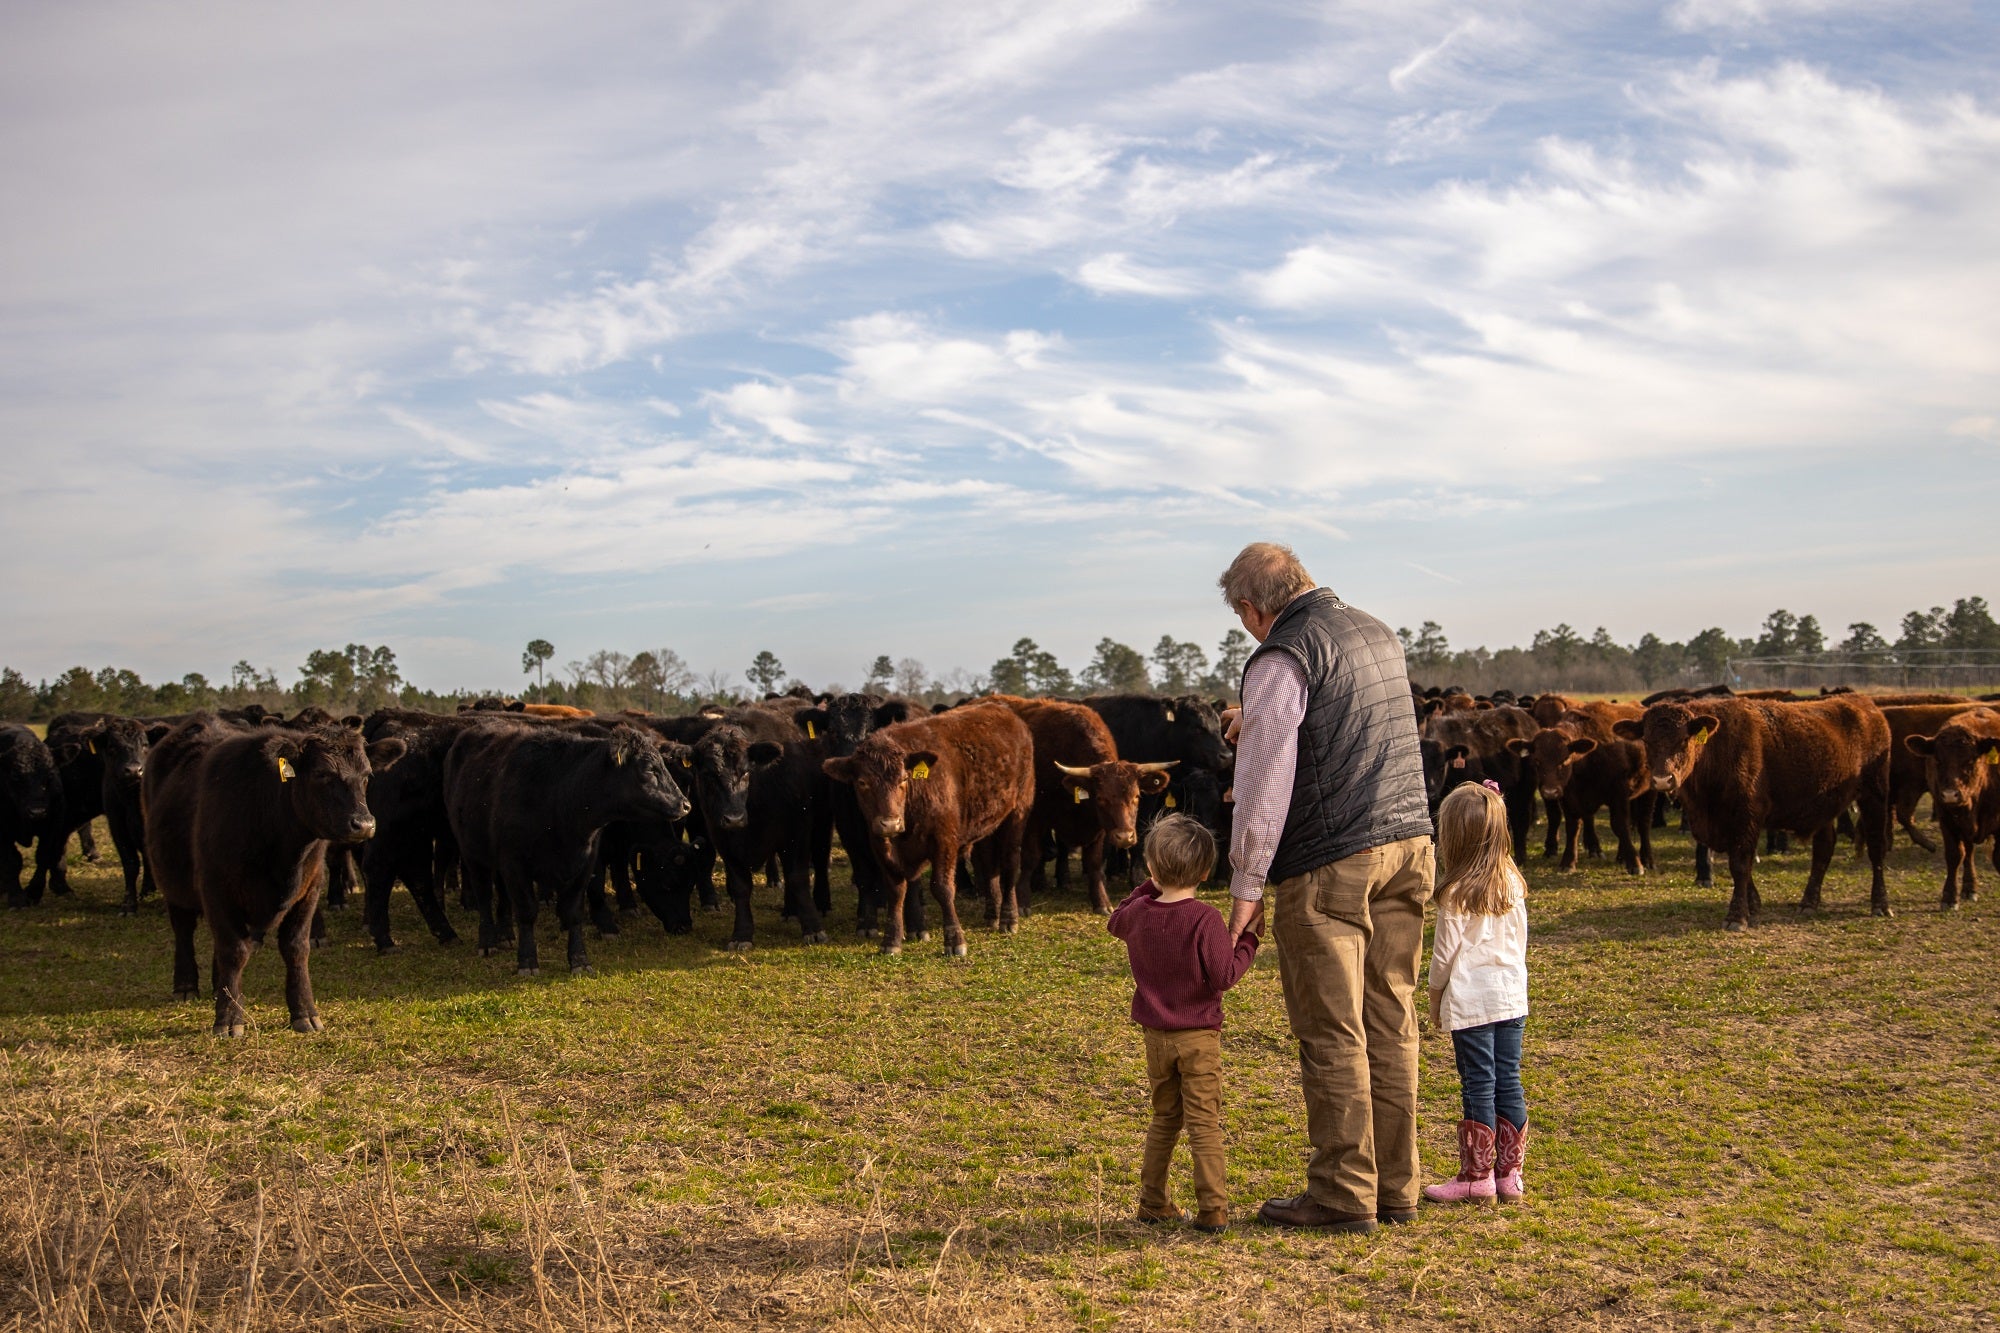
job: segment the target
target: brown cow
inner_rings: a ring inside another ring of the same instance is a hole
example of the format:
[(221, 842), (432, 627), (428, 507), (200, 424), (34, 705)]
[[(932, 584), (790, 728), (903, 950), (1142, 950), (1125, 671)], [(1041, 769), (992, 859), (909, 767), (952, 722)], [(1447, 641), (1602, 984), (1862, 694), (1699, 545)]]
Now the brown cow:
[[(1560, 869), (1576, 868), (1578, 831), (1593, 821), (1596, 809), (1608, 806), (1612, 828), (1618, 839), (1617, 863), (1632, 875), (1656, 868), (1650, 835), (1655, 798), (1643, 745), (1617, 736), (1612, 729), (1619, 720), (1638, 720), (1644, 711), (1636, 705), (1590, 703), (1565, 713), (1554, 726), (1542, 729), (1533, 738), (1509, 740), (1509, 751), (1529, 761), (1543, 798), (1563, 814), (1565, 837)], [(1636, 814), (1639, 835), (1636, 849), (1630, 832)]]
[[(1942, 910), (1955, 910), (1961, 897), (1968, 903), (1976, 898), (1975, 855), (1979, 843), (2000, 833), (2000, 710), (1982, 708), (1955, 716), (1933, 736), (1909, 735), (1902, 746), (1927, 762), (1934, 812), (1944, 836), (1945, 876), (1941, 898)], [(1992, 864), (2000, 872), (2000, 842), (1996, 842)]]
[(1955, 717), (1984, 706), (1961, 698), (1956, 702), (1883, 706), (1882, 710), (1891, 730), (1891, 801), (1896, 821), (1914, 844), (1927, 852), (1936, 852), (1940, 845), (1914, 822), (1914, 813), (1921, 798), (1930, 790), (1929, 766), (1924, 756), (1907, 748), (1907, 739), (1914, 736), (1932, 736)]
[(1762, 906), (1753, 878), (1759, 834), (1769, 826), (1812, 836), (1812, 861), (1800, 909), (1815, 910), (1821, 906), (1821, 887), (1834, 850), (1836, 818), (1856, 800), (1872, 870), (1871, 909), (1878, 915), (1891, 915), (1884, 874), (1888, 827), (1889, 729), (1879, 709), (1857, 696), (1838, 696), (1817, 702), (1781, 703), (1720, 699), (1655, 704), (1638, 720), (1621, 720), (1613, 728), (1619, 738), (1644, 741), (1655, 792), (1678, 796), (1695, 839), (1728, 857), (1734, 887), (1725, 927), (1736, 931), (1754, 923)]
[(1044, 836), (1053, 832), (1059, 846), (1080, 848), (1083, 876), (1096, 911), (1106, 915), (1110, 910), (1104, 867), (1106, 844), (1128, 850), (1137, 843), (1137, 819), (1141, 793), (1160, 794), (1169, 786), (1169, 771), (1178, 761), (1136, 763), (1119, 759), (1111, 731), (1096, 711), (1084, 705), (1000, 695), (993, 699), (1011, 709), (1026, 723), (1033, 738), (1036, 796), (1022, 844), (1034, 863), (1029, 882), (1034, 893), (1044, 892), (1046, 881), (1039, 854)]
[(214, 943), (215, 1036), (242, 1037), (248, 1018), (241, 1001), (241, 976), (252, 948), (274, 929), (287, 974), (286, 995), (293, 1030), (306, 1033), (323, 1029), (311, 991), (309, 930), (316, 911), (328, 842), (357, 842), (371, 837), (376, 825), (365, 799), (371, 770), (387, 770), (405, 751), (405, 741), (391, 737), (365, 746), (359, 733), (346, 726), (245, 728), (204, 712), (193, 714), (152, 748), (141, 783), (146, 814), (145, 855), (168, 907), (175, 937), (175, 996), (197, 998), (200, 980), (193, 945), (194, 923), (205, 915)]
[(909, 881), (928, 861), (933, 892), (943, 915), (947, 956), (964, 956), (968, 950), (955, 905), (954, 877), (959, 853), (968, 849), (1000, 931), (1012, 932), (1018, 920), (1017, 886), (1024, 833), (1035, 799), (1034, 742), (1027, 725), (1006, 706), (981, 703), (875, 730), (849, 756), (824, 759), (823, 770), (834, 780), (852, 784), (872, 836), (871, 848), (884, 874), (888, 912), (881, 952), (900, 954), (904, 939), (904, 904)]
[(1894, 707), (1928, 705), (1962, 704), (1974, 701), (1963, 695), (1941, 692), (1876, 693), (1864, 696), (1879, 707)]

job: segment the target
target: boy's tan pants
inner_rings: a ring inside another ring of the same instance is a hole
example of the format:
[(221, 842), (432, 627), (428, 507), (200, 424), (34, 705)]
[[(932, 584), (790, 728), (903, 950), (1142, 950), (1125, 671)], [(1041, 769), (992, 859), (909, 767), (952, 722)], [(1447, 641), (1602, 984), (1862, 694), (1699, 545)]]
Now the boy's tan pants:
[(1193, 1159), (1193, 1174), (1198, 1208), (1207, 1212), (1227, 1207), (1225, 1156), (1220, 1121), (1221, 1099), (1220, 1032), (1206, 1028), (1171, 1031), (1143, 1028), (1153, 1113), (1146, 1137), (1141, 1176), (1140, 1208), (1159, 1211), (1173, 1207), (1168, 1178), (1175, 1145), (1185, 1128)]
[(1311, 1157), (1307, 1170), (1307, 1194), (1334, 1211), (1360, 1216), (1417, 1206), (1419, 1165), (1415, 1127), (1418, 1080), (1418, 1031), (1414, 1002), (1426, 904), (1433, 888), (1434, 858), (1431, 838), (1415, 837), (1377, 847), (1266, 888), (1290, 1029), (1298, 1042)]

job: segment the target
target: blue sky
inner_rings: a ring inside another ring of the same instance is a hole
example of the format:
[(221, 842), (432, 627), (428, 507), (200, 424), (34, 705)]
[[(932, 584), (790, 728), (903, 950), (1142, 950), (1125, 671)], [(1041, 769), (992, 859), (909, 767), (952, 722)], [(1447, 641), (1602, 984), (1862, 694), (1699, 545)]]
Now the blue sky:
[(15, 6), (0, 23), (0, 426), (11, 482), (0, 495), (5, 661), (37, 677), (78, 662), (220, 676), (240, 656), (289, 676), (312, 647), (386, 641), (423, 685), (514, 684), (523, 641), (547, 636), (558, 658), (672, 646), (698, 671), (738, 672), (767, 646), (807, 680), (854, 682), (877, 653), (981, 670), (1025, 633), (1079, 667), (1098, 638), (1216, 640), (1228, 625), (1213, 578), (1244, 540), (1290, 540), (1320, 580), (1396, 625), (1438, 619), (1457, 645), (1513, 643), (1554, 622), (1684, 637), (1712, 623), (1746, 634), (1776, 605), (1840, 626), (1994, 588), (1990, 522), (2000, 480), (2000, 18), (1973, 3), (1681, 0), (1666, 4), (885, 4), (329, 5)]

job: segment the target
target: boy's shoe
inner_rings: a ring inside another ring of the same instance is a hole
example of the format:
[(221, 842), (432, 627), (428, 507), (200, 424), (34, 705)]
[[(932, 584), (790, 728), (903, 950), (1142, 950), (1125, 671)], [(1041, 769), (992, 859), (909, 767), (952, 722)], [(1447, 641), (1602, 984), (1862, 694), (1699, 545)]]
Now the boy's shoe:
[(1476, 1120), (1459, 1121), (1460, 1172), (1451, 1181), (1424, 1187), (1424, 1198), (1437, 1203), (1469, 1202), (1486, 1205), (1494, 1204), (1496, 1197), (1494, 1174), (1496, 1130)]
[(1226, 1207), (1206, 1209), (1200, 1211), (1191, 1223), (1194, 1230), (1210, 1234), (1217, 1234), (1226, 1230), (1229, 1224), (1228, 1211)]
[(1169, 1205), (1162, 1208), (1152, 1208), (1141, 1204), (1136, 1215), (1136, 1220), (1147, 1225), (1180, 1224), (1188, 1221), (1188, 1214), (1179, 1208)]
[(1528, 1130), (1526, 1125), (1516, 1128), (1505, 1117), (1498, 1117), (1494, 1174), (1496, 1194), (1500, 1200), (1516, 1200), (1522, 1197), (1525, 1191), (1522, 1174)]
[(1374, 1231), (1377, 1224), (1374, 1215), (1341, 1213), (1303, 1193), (1292, 1198), (1268, 1200), (1259, 1209), (1258, 1220), (1269, 1225), (1322, 1230), (1337, 1233), (1367, 1234)]

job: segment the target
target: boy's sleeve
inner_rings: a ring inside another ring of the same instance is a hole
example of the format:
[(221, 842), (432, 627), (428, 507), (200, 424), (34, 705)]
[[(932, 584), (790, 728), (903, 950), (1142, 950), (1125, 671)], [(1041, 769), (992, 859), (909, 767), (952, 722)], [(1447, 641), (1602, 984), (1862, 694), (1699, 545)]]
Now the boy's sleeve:
[(1196, 949), (1201, 970), (1211, 994), (1220, 995), (1230, 989), (1252, 965), (1260, 941), (1253, 932), (1245, 930), (1232, 946), (1220, 914), (1210, 914), (1197, 931)]
[(1132, 889), (1112, 912), (1107, 922), (1107, 928), (1111, 934), (1121, 939), (1128, 938), (1138, 915), (1135, 909), (1137, 905), (1155, 898), (1158, 894), (1149, 880)]

